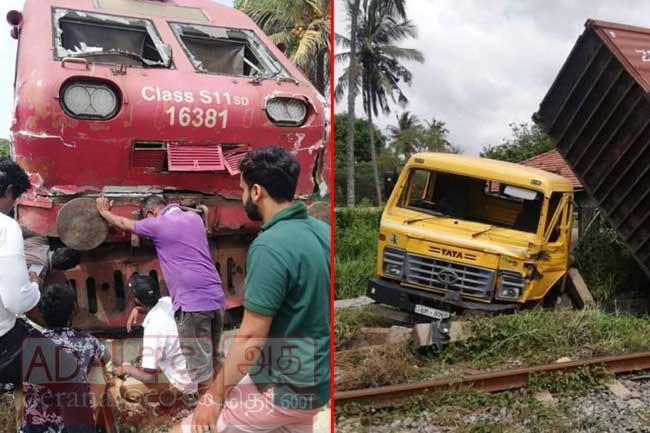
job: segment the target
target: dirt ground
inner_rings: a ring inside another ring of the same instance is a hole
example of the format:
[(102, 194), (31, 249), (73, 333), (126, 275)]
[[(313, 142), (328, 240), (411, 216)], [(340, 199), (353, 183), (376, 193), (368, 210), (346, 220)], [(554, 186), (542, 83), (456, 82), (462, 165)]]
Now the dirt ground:
[(13, 401), (14, 401), (12, 393), (2, 393), (0, 396), (0, 433), (15, 433), (15, 410)]

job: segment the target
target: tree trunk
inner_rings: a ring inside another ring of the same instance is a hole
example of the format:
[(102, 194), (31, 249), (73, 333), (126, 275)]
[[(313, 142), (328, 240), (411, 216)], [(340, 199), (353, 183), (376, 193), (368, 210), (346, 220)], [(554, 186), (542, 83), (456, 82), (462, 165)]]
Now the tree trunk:
[(370, 145), (370, 150), (373, 173), (376, 191), (377, 206), (381, 206), (383, 200), (382, 199), (381, 187), (379, 178), (377, 157), (376, 156), (376, 151), (374, 141), (374, 135), (372, 117), (372, 109), (369, 85), (367, 85), (366, 91), (367, 105), (368, 125), (369, 129)]
[(316, 71), (315, 84), (318, 91), (323, 95), (325, 94), (325, 60), (324, 56), (329, 55), (329, 51), (322, 51), (317, 54), (316, 65), (315, 69)]
[(357, 76), (356, 39), (358, 14), (359, 10), (360, 0), (349, 0), (353, 2), (353, 9), (351, 15), (350, 50), (350, 70), (348, 86), (348, 120), (347, 143), (346, 149), (347, 155), (346, 167), (347, 189), (347, 196), (346, 203), (348, 207), (354, 207), (355, 203), (355, 162), (354, 147), (355, 113), (355, 105), (356, 91), (355, 83)]

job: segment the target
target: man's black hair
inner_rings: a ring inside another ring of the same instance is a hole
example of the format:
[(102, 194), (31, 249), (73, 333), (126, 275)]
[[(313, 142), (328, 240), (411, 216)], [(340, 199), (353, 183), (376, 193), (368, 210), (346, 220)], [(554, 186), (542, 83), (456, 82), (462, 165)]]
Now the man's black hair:
[(160, 298), (160, 290), (156, 280), (149, 276), (137, 274), (133, 274), (130, 278), (128, 284), (129, 287), (132, 291), (136, 299), (143, 305), (151, 308), (156, 305), (156, 304)]
[(71, 323), (73, 313), (76, 302), (76, 294), (75, 289), (67, 285), (57, 284), (52, 284), (45, 287), (41, 296), (38, 306), (44, 321), (48, 327), (55, 328), (68, 327)]
[(31, 186), (28, 176), (21, 167), (8, 157), (0, 157), (0, 197), (4, 197), (9, 186), (12, 185), (12, 198), (16, 199), (31, 187)]
[(167, 206), (167, 202), (165, 198), (161, 195), (157, 194), (153, 194), (148, 196), (143, 199), (140, 206), (141, 210), (142, 216), (145, 217), (149, 211), (155, 208)]
[(53, 269), (64, 270), (72, 269), (80, 263), (80, 252), (70, 248), (64, 247), (53, 250), (51, 261), (51, 266)]
[(300, 172), (300, 165), (295, 157), (283, 148), (275, 146), (267, 146), (250, 151), (240, 162), (239, 167), (244, 181), (250, 188), (254, 184), (258, 184), (264, 187), (272, 198), (279, 202), (293, 201)]

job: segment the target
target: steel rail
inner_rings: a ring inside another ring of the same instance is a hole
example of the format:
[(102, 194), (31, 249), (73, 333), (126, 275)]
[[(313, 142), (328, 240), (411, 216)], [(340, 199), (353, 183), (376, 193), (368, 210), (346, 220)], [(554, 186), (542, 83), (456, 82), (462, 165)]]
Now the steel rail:
[(406, 397), (456, 386), (464, 386), (486, 392), (496, 392), (526, 387), (531, 374), (573, 370), (584, 367), (595, 366), (601, 366), (611, 373), (622, 373), (650, 369), (650, 352), (643, 352), (621, 355), (607, 356), (521, 368), (509, 369), (491, 372), (427, 380), (419, 382), (348, 391), (336, 392), (334, 398), (334, 404), (347, 404), (355, 402), (371, 402), (376, 405), (393, 402)]

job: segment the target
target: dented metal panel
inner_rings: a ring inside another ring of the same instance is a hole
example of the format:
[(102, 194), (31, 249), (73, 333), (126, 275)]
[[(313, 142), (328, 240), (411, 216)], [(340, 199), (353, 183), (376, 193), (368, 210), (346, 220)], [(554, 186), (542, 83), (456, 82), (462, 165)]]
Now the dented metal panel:
[(236, 175), (240, 173), (239, 164), (250, 150), (250, 147), (238, 147), (224, 152), (224, 160), (226, 168), (231, 175)]
[[(94, 198), (103, 193), (113, 200), (116, 214), (133, 218), (139, 215), (139, 200), (154, 191), (203, 215), (216, 264), (227, 287), (229, 307), (241, 305), (247, 247), (260, 225), (249, 220), (242, 206), (237, 163), (245, 153), (231, 149), (253, 149), (266, 145), (282, 145), (294, 154), (302, 167), (296, 194), (301, 198), (328, 193), (329, 159), (325, 154), (327, 113), (324, 98), (244, 13), (209, 0), (178, 0), (161, 3), (111, 0), (25, 0), (18, 48), (13, 118), (11, 128), (13, 152), (23, 168), (32, 175), (33, 189), (18, 203), (17, 216), (20, 223), (38, 233), (58, 237), (56, 221), (60, 210), (74, 198)], [(82, 266), (67, 274), (81, 288), (80, 303), (88, 325), (122, 324), (133, 299), (123, 283), (135, 270), (149, 271), (155, 263), (155, 253), (145, 241), (142, 247), (132, 247), (130, 234), (111, 227), (103, 245), (83, 255)], [(171, 29), (168, 21), (209, 22), (208, 37), (223, 37), (223, 29), (241, 29), (263, 48), (264, 55), (277, 61), (284, 72), (282, 77), (244, 76), (199, 73)], [(66, 99), (65, 87), (78, 82), (98, 83), (114, 90), (117, 97), (100, 100), (97, 105), (117, 101), (117, 109), (110, 119), (77, 118), (64, 104), (80, 101), (75, 93)], [(303, 125), (295, 127), (274, 125), (266, 112), (266, 100), (281, 95), (305, 100), (309, 109)], [(177, 166), (168, 150), (172, 144), (204, 155)], [(110, 44), (100, 38), (89, 42), (95, 28), (113, 30), (116, 38)], [(123, 31), (133, 28), (153, 44), (131, 39), (124, 47)], [(227, 150), (229, 154), (211, 160), (213, 149)], [(183, 15), (190, 10), (200, 10), (205, 19)], [(70, 45), (62, 43), (66, 32), (74, 37)], [(156, 61), (147, 50), (156, 50), (162, 62)], [(122, 296), (113, 292), (113, 286), (124, 291)], [(122, 278), (113, 277), (119, 270)]]
[(209, 22), (208, 18), (200, 8), (183, 6), (170, 5), (166, 4), (164, 5), (147, 2), (127, 0), (93, 0), (98, 9), (103, 9), (129, 13), (134, 13), (172, 19), (184, 19), (202, 22)]
[(646, 273), (650, 275), (650, 181), (650, 101), (648, 95), (650, 88), (650, 30), (618, 24), (588, 20), (585, 25), (585, 31), (579, 38), (533, 118), (555, 141), (557, 148), (591, 196), (596, 200), (605, 216)]

